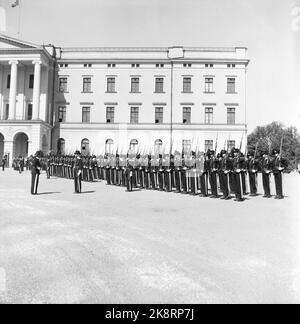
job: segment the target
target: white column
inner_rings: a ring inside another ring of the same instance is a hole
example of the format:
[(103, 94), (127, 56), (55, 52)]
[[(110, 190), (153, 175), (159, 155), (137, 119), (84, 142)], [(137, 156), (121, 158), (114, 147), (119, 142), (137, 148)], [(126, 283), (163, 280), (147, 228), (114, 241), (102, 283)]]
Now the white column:
[(42, 62), (40, 61), (33, 61), (34, 67), (34, 80), (33, 99), (33, 120), (35, 120), (39, 119), (39, 113), (40, 99), (41, 79), (41, 66)]
[(10, 84), (9, 103), (9, 119), (11, 120), (15, 119), (16, 109), (16, 103), (17, 85), (18, 69), (17, 64), (18, 66), (18, 61), (10, 61), (9, 63), (11, 66), (11, 75)]

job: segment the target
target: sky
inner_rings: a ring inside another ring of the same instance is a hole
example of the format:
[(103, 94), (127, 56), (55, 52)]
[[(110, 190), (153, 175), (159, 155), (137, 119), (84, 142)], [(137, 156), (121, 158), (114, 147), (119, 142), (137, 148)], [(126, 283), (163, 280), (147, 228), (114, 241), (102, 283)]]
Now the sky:
[[(268, 124), (273, 121), (281, 121), (287, 126), (297, 126), (300, 130), (300, 0), (104, 0), (21, 0), (21, 12), (20, 39), (38, 44), (53, 44), (60, 47), (151, 46), (188, 46), (205, 47), (209, 46), (226, 47), (244, 46), (248, 48), (248, 54), (251, 61), (248, 70), (247, 110), (249, 131), (251, 132), (256, 126)], [(19, 8), (11, 8), (11, 4), (16, 0), (0, 0), (0, 6), (6, 10), (6, 34), (13, 37), (18, 37), (18, 24)]]

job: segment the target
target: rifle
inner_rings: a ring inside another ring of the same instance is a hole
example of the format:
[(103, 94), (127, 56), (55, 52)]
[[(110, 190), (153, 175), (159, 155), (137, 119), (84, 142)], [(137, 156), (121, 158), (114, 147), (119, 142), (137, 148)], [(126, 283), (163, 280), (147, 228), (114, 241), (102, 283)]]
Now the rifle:
[(218, 140), (218, 133), (217, 135), (215, 149), (215, 154), (217, 154)]
[(242, 137), (240, 143), (240, 150), (241, 152), (243, 142), (244, 134), (243, 132)]
[(282, 151), (283, 147), (283, 142), (284, 138), (282, 135), (280, 149), (279, 156), (280, 160), (278, 161), (280, 161), (279, 165), (280, 169), (282, 167), (281, 162)]
[(256, 159), (257, 153), (259, 142), (259, 140), (256, 144), (254, 157), (254, 161)]

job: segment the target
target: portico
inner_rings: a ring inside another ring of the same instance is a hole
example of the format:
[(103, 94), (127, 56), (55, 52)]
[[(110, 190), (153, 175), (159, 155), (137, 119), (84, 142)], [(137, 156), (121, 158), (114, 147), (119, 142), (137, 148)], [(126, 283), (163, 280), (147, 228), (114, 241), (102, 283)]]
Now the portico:
[(43, 149), (45, 153), (50, 150), (52, 122), (52, 82), (54, 73), (53, 66), (53, 58), (46, 48), (23, 42), (18, 41), (4, 36), (0, 36), (0, 132), (2, 135), (2, 152), (0, 158), (4, 155), (9, 155), (11, 164), (12, 159), (16, 154), (24, 156), (35, 153), (34, 151)]

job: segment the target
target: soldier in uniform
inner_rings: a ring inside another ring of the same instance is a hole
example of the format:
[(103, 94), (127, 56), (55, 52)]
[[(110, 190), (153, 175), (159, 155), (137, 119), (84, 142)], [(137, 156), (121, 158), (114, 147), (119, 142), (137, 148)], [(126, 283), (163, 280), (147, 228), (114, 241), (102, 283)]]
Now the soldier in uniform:
[(2, 171), (5, 171), (6, 161), (6, 156), (3, 156), (2, 161), (1, 160)]
[(192, 195), (196, 195), (198, 194), (199, 186), (198, 182), (199, 176), (199, 174), (196, 167), (196, 152), (192, 152), (192, 154), (190, 157), (188, 164), (189, 170), (190, 188), (190, 192)]
[(128, 159), (126, 171), (126, 176), (127, 192), (131, 192), (133, 191), (134, 183), (134, 172), (136, 164), (136, 154), (132, 153), (134, 152), (129, 152), (128, 155)]
[(235, 191), (236, 197), (235, 201), (240, 202), (244, 201), (244, 198), (242, 184), (242, 178), (241, 174), (244, 160), (241, 156), (240, 154), (240, 150), (236, 149), (235, 151), (235, 155), (233, 165), (233, 170), (235, 177)]
[(82, 181), (83, 165), (83, 161), (81, 157), (81, 153), (78, 151), (76, 151), (74, 155), (75, 155), (74, 166), (74, 179), (75, 193), (81, 193), (82, 189)]
[(50, 175), (51, 163), (51, 157), (48, 155), (46, 159), (46, 167), (47, 179), (50, 179)]
[(231, 168), (231, 169), (229, 173), (229, 182), (230, 194), (236, 194), (236, 187), (235, 174), (233, 170), (233, 167), (235, 155), (235, 148), (232, 148), (231, 152), (230, 153), (228, 159), (229, 157), (229, 161)]
[(210, 163), (209, 174), (211, 189), (211, 194), (210, 198), (218, 198), (218, 189), (217, 174), (219, 166), (219, 162), (215, 154), (215, 151), (210, 151)]
[(174, 165), (175, 171), (174, 169), (175, 179), (175, 183), (176, 191), (177, 193), (181, 193), (182, 189), (182, 178), (181, 173), (182, 161), (182, 157), (180, 152), (176, 151), (174, 154)]
[(263, 157), (261, 162), (262, 176), (263, 185), (264, 191), (264, 198), (271, 198), (270, 181), (270, 177), (272, 170), (272, 162), (267, 152), (264, 152)]
[(275, 149), (273, 151), (274, 158), (273, 161), (273, 172), (275, 181), (275, 185), (276, 193), (275, 199), (284, 199), (282, 181), (282, 174), (284, 170), (288, 165), (287, 160), (281, 157), (280, 151)]
[(248, 160), (247, 167), (249, 176), (250, 196), (257, 196), (257, 179), (259, 163), (258, 159), (255, 157), (255, 153), (253, 151), (249, 151), (248, 156)]
[(41, 151), (37, 151), (31, 163), (31, 173), (32, 177), (31, 178), (31, 194), (33, 195), (37, 195), (39, 180), (40, 172), (41, 168), (41, 164), (40, 160), (43, 156), (43, 154)]
[(165, 187), (164, 182), (165, 178), (164, 180), (164, 173), (163, 160), (163, 156), (161, 155), (159, 155), (159, 165), (157, 174), (158, 180), (158, 185), (159, 191), (164, 191)]
[(157, 174), (159, 166), (159, 155), (155, 154), (157, 155), (151, 156), (151, 169), (150, 173), (151, 183), (151, 187), (153, 190), (157, 190), (158, 188), (158, 183)]
[(202, 164), (201, 165), (202, 172), (200, 176), (201, 190), (201, 197), (208, 197), (208, 183), (210, 164), (210, 151), (207, 152), (207, 153), (203, 155), (201, 161), (198, 162)]
[(106, 175), (106, 177), (107, 185), (111, 185), (111, 177), (110, 162), (110, 155), (108, 154), (106, 154), (104, 160), (106, 171), (105, 169)]
[(145, 162), (145, 164), (147, 164), (145, 167), (145, 186), (147, 190), (151, 189), (151, 156), (150, 154), (146, 157)]
[(228, 152), (224, 150), (221, 152), (220, 171), (220, 184), (223, 195), (221, 198), (222, 199), (227, 200), (231, 199), (229, 185), (229, 174), (231, 170), (231, 165), (229, 157), (230, 156), (226, 153)]
[(181, 174), (181, 178), (182, 188), (181, 193), (186, 194), (188, 193), (188, 168), (186, 164), (188, 159), (187, 155), (183, 153), (182, 154), (182, 163)]
[(172, 176), (174, 164), (174, 158), (172, 154), (171, 156), (168, 154), (163, 154), (162, 165), (162, 166), (164, 170), (164, 183), (165, 191), (168, 192), (172, 192), (172, 187), (173, 189), (172, 182)]

